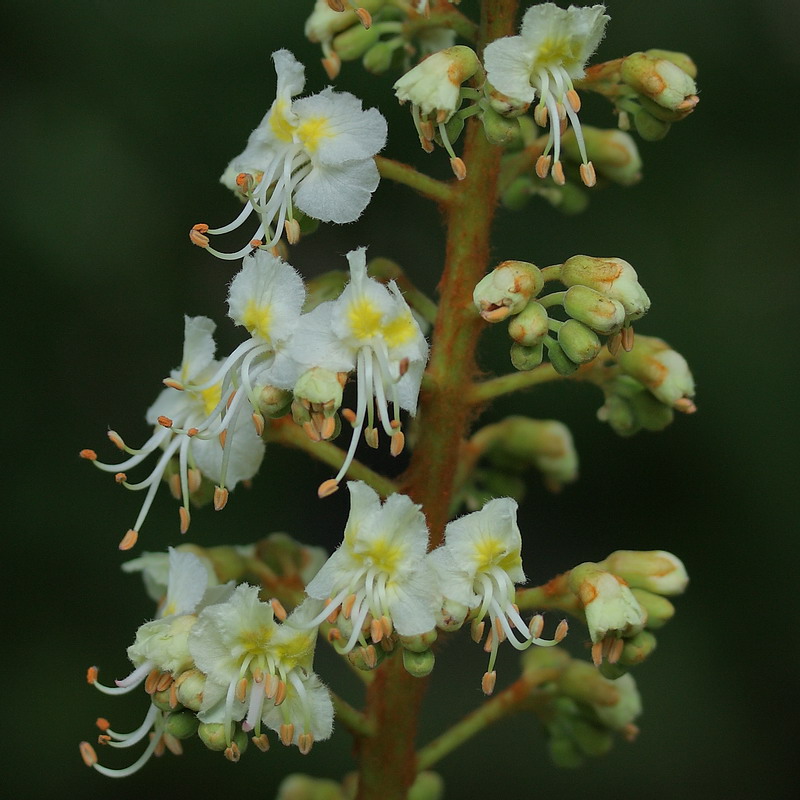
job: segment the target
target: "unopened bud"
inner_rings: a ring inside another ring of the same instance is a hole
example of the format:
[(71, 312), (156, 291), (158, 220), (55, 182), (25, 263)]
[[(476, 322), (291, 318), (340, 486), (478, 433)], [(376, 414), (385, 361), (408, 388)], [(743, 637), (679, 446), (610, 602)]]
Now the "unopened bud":
[(634, 268), (627, 262), (618, 258), (601, 258), (580, 255), (569, 258), (561, 267), (560, 279), (568, 288), (579, 284), (592, 288), (610, 298), (618, 301), (624, 308), (628, 323), (643, 316), (650, 307), (650, 300), (638, 280), (638, 276)]
[(225, 723), (200, 723), (197, 732), (199, 738), (207, 748), (213, 751), (223, 751), (228, 747), (227, 736), (227, 731), (228, 725)]
[(399, 636), (399, 640), (403, 648), (418, 653), (422, 653), (429, 649), (432, 644), (436, 641), (438, 634), (436, 628), (422, 634), (411, 636)]
[(190, 712), (179, 712), (170, 714), (166, 719), (165, 732), (173, 736), (178, 739), (186, 739), (194, 735), (197, 731), (199, 722), (195, 714)]
[(581, 322), (570, 319), (561, 326), (558, 332), (558, 342), (564, 352), (570, 360), (577, 364), (589, 363), (600, 353), (601, 344), (597, 334)]
[(435, 613), (437, 628), (444, 631), (452, 631), (460, 629), (464, 623), (469, 612), (469, 606), (447, 598), (443, 598), (440, 606)]
[(562, 347), (554, 340), (548, 339), (546, 343), (548, 354), (548, 358), (552, 366), (559, 375), (566, 376), (570, 375), (578, 369), (578, 364), (571, 360), (564, 351)]
[(639, 717), (642, 711), (641, 699), (634, 679), (631, 675), (627, 674), (615, 680), (613, 685), (619, 694), (619, 700), (614, 704), (610, 706), (593, 705), (593, 709), (602, 724), (611, 730), (620, 731), (632, 724), (635, 719)]
[(511, 315), (520, 313), (532, 298), (538, 295), (544, 285), (544, 280), (538, 267), (532, 263), (512, 260), (503, 262), (480, 281), (474, 290), (473, 301), (481, 316), (488, 322), (499, 322)]
[(661, 59), (666, 60), (676, 65), (693, 79), (697, 78), (697, 66), (691, 57), (685, 53), (660, 49), (650, 49), (645, 51), (645, 55), (654, 59)]
[(397, 50), (388, 43), (379, 41), (364, 54), (362, 61), (364, 68), (369, 72), (375, 74), (382, 74), (390, 69), (394, 56)]
[(199, 711), (202, 703), (206, 680), (206, 676), (195, 667), (182, 673), (176, 678), (175, 685), (175, 693), (180, 704), (193, 711)]
[(302, 774), (296, 773), (290, 775), (283, 780), (279, 786), (275, 800), (345, 800), (351, 795), (344, 793), (339, 783), (328, 779), (321, 779)]
[(414, 677), (420, 678), (425, 677), (431, 673), (435, 664), (435, 657), (433, 651), (429, 649), (421, 652), (415, 652), (404, 648), (402, 652), (403, 664), (406, 671)]
[(625, 320), (625, 310), (621, 303), (588, 286), (578, 284), (570, 287), (564, 296), (564, 308), (566, 312), (572, 319), (582, 323), (598, 333), (606, 335), (612, 335), (620, 330)]
[[(582, 130), (588, 157), (598, 172), (609, 179), (622, 185), (633, 185), (641, 179), (642, 162), (634, 139), (628, 134), (618, 129), (601, 129), (583, 125)], [(562, 146), (566, 154), (572, 161), (580, 162), (582, 157), (573, 129), (569, 128), (562, 138)]]
[(515, 342), (510, 349), (510, 357), (513, 367), (520, 371), (528, 371), (534, 369), (542, 363), (544, 352), (544, 346), (541, 344), (531, 347), (526, 346)]
[(662, 58), (654, 58), (642, 52), (632, 54), (624, 59), (620, 72), (622, 80), (637, 92), (662, 107), (676, 111), (689, 98), (696, 96), (697, 88), (693, 78), (672, 61)]
[(689, 580), (686, 570), (681, 560), (671, 553), (662, 550), (652, 551), (619, 550), (614, 552), (600, 563), (601, 567), (620, 576), (633, 588), (643, 589), (661, 595), (676, 595), (684, 592)]
[(599, 757), (608, 753), (613, 746), (614, 739), (612, 733), (584, 719), (576, 719), (573, 725), (572, 732), (575, 743), (582, 754), (589, 757)]
[(548, 754), (555, 765), (560, 768), (573, 769), (581, 766), (584, 761), (583, 757), (579, 751), (576, 744), (572, 738), (561, 734), (552, 736), (548, 740)]
[(622, 666), (635, 666), (643, 662), (655, 649), (657, 645), (656, 637), (649, 630), (644, 630), (626, 640), (619, 661)]
[(655, 630), (660, 628), (668, 622), (675, 615), (675, 607), (670, 601), (661, 595), (652, 593), (643, 589), (634, 588), (631, 589), (634, 596), (647, 615), (647, 628)]
[(418, 774), (408, 792), (408, 800), (441, 800), (444, 796), (445, 786), (443, 778), (437, 773), (430, 771), (423, 771)]
[(690, 413), (696, 409), (691, 400), (695, 393), (694, 379), (685, 358), (662, 340), (654, 337), (638, 336), (634, 348), (629, 352), (620, 351), (617, 356), (618, 362), (624, 373), (634, 378), (647, 388), (656, 398), (664, 404), (685, 412)]
[(342, 404), (343, 388), (338, 373), (319, 367), (313, 367), (299, 376), (294, 387), (294, 395), (297, 400), (306, 401), (315, 406), (319, 406), (325, 417), (332, 417)]
[(258, 402), (258, 409), (265, 417), (272, 418), (278, 418), (288, 413), (292, 399), (292, 393), (287, 390), (268, 385), (260, 387), (256, 387), (256, 395)]
[(497, 90), (487, 81), (484, 84), (484, 94), (492, 109), (499, 114), (505, 117), (518, 117), (526, 113), (530, 107), (530, 103), (503, 94)]
[(638, 381), (626, 375), (620, 375), (608, 385), (606, 402), (597, 412), (598, 419), (609, 423), (617, 434), (623, 436), (631, 436), (640, 430), (659, 431), (670, 425), (674, 418), (674, 410), (657, 399)]
[(336, 34), (358, 24), (358, 17), (353, 10), (342, 10), (344, 6), (340, 9), (334, 10), (329, 3), (321, 3), (317, 2), (313, 10), (307, 19), (305, 25), (305, 35), (308, 40), (314, 43), (320, 43), (328, 41)]
[(558, 688), (560, 693), (581, 703), (587, 703), (592, 705), (611, 706), (620, 701), (620, 694), (613, 681), (606, 679), (589, 662), (573, 658), (566, 667), (558, 681)]
[(336, 36), (332, 42), (333, 49), (342, 61), (351, 61), (362, 57), (368, 49), (378, 42), (381, 30), (376, 26), (365, 28), (361, 25), (354, 25)]
[(671, 123), (657, 118), (644, 109), (639, 109), (634, 115), (634, 124), (637, 132), (643, 140), (652, 142), (659, 141), (665, 137), (671, 128)]
[(487, 140), (492, 144), (507, 147), (517, 141), (520, 137), (520, 126), (518, 118), (509, 118), (498, 113), (487, 101), (483, 100), (481, 104), (483, 111), (480, 117)]
[(541, 344), (549, 331), (549, 316), (546, 308), (536, 301), (531, 301), (516, 315), (509, 321), (508, 330), (512, 339), (519, 344), (531, 348)]

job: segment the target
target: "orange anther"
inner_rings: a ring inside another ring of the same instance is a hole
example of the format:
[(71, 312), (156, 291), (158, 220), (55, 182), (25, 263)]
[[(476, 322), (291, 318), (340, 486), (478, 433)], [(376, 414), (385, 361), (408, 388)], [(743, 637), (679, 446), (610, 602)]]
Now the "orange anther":
[(341, 69), (341, 60), (336, 53), (332, 53), (327, 57), (322, 59), (321, 62), (326, 73), (329, 79), (333, 80), (338, 76)]
[(390, 452), (392, 456), (397, 456), (403, 451), (405, 442), (405, 436), (400, 430), (391, 437)]
[(482, 640), (485, 628), (485, 624), (482, 620), (481, 622), (474, 621), (471, 626), (471, 637), (474, 642), (478, 643)]
[(160, 415), (157, 419), (157, 423), (166, 428), (171, 428), (173, 425), (173, 420), (166, 416)]
[(287, 687), (286, 683), (282, 681), (278, 681), (277, 689), (275, 693), (274, 702), (273, 700), (275, 706), (278, 706), (282, 704), (286, 698), (287, 694)]
[(193, 428), (189, 428), (186, 432), (186, 435), (191, 438), (195, 436), (199, 433), (199, 429), (196, 427), (191, 427)]
[(342, 0), (327, 0), (327, 3), (331, 10), (337, 12), (344, 12), (344, 4)]
[(681, 413), (692, 414), (697, 411), (697, 407), (691, 399), (687, 397), (682, 397), (673, 404), (673, 407)]
[(110, 430), (106, 433), (109, 439), (118, 449), (123, 450), (125, 449), (125, 445), (123, 439), (114, 431)]
[(252, 742), (259, 750), (263, 752), (267, 752), (270, 746), (267, 734), (263, 733), (257, 737), (256, 736), (252, 737)]
[(264, 416), (257, 412), (254, 412), (252, 416), (252, 420), (257, 434), (259, 437), (263, 435), (265, 423)]
[(98, 668), (95, 666), (90, 666), (87, 670), (86, 677), (87, 683), (92, 684), (96, 682), (98, 675)]
[(138, 531), (130, 528), (123, 537), (118, 546), (120, 550), (125, 551), (132, 549), (135, 545), (138, 539)]
[(96, 721), (96, 726), (103, 732), (107, 731), (110, 727), (110, 722), (105, 718), (99, 717)]
[(620, 638), (614, 641), (609, 649), (608, 658), (608, 662), (611, 664), (616, 664), (619, 660), (622, 654), (624, 647), (624, 640)]
[(549, 172), (551, 161), (551, 157), (548, 155), (541, 155), (537, 160), (535, 166), (535, 171), (538, 177), (542, 179), (546, 178)]
[(219, 486), (215, 486), (213, 501), (214, 511), (221, 511), (226, 505), (228, 501), (229, 493), (227, 489)]
[(328, 417), (323, 419), (320, 430), (320, 434), (322, 439), (326, 440), (332, 437), (336, 429), (336, 421), (334, 417)]
[(209, 243), (209, 237), (205, 235), (208, 230), (208, 224), (197, 224), (190, 230), (189, 235), (190, 241), (195, 245), (202, 248), (208, 247)]
[(86, 766), (93, 767), (98, 761), (96, 753), (91, 745), (88, 742), (84, 741), (80, 743), (79, 748), (81, 756)]
[(188, 511), (184, 506), (179, 507), (180, 529), (180, 533), (184, 534), (188, 531), (190, 523), (190, 515)]
[(314, 740), (312, 733), (305, 733), (298, 736), (298, 749), (302, 755), (307, 755), (312, 748)]
[(218, 439), (220, 446), (224, 448), (227, 437), (227, 430), (224, 430), (219, 434)]
[(356, 599), (356, 594), (351, 594), (346, 597), (342, 606), (342, 612), (345, 619), (349, 619)]
[(367, 427), (364, 431), (364, 438), (368, 445), (369, 446), (374, 449), (377, 449), (379, 445), (379, 437), (377, 428), (371, 427)]
[(564, 185), (566, 181), (564, 173), (563, 166), (560, 161), (556, 161), (553, 165), (551, 170), (551, 174), (554, 181), (557, 185), (562, 186)]
[(423, 137), (420, 137), (420, 143), (423, 150), (427, 153), (432, 153), (434, 149), (433, 141), (427, 139)]
[(341, 631), (337, 628), (331, 628), (328, 632), (326, 637), (329, 642), (332, 643), (341, 639), (342, 638)]
[(355, 425), (357, 417), (355, 412), (351, 409), (347, 408), (343, 408), (341, 411), (343, 418), (352, 425)]
[(599, 667), (602, 663), (603, 659), (603, 643), (602, 641), (596, 642), (592, 645), (591, 652), (592, 660), (595, 667)]
[(320, 442), (321, 438), (316, 428), (311, 421), (303, 423), (302, 427), (304, 431), (310, 440), (316, 442)]
[(178, 381), (172, 378), (166, 378), (161, 381), (166, 387), (176, 389), (174, 390), (183, 391), (185, 386)]
[(80, 457), (87, 460), (94, 461), (97, 459), (97, 455), (95, 451), (90, 449), (82, 449), (79, 454)]
[(579, 170), (582, 181), (586, 186), (591, 188), (596, 185), (597, 178), (595, 169), (591, 161), (580, 165)]
[(404, 357), (399, 363), (398, 368), (400, 378), (405, 375), (409, 368), (410, 364), (410, 360), (408, 357)]
[(156, 688), (156, 692), (162, 692), (169, 688), (173, 684), (174, 680), (170, 672), (164, 672), (160, 677), (157, 683)]
[(544, 617), (540, 614), (536, 614), (531, 620), (529, 624), (529, 630), (532, 638), (540, 638), (542, 632), (544, 627)]
[(281, 621), (284, 621), (287, 617), (287, 611), (281, 603), (277, 598), (273, 598), (270, 600), (270, 604), (276, 617)]
[(157, 669), (154, 669), (149, 672), (144, 684), (144, 688), (147, 694), (152, 695), (156, 690), (157, 684), (161, 676), (161, 672)]
[(496, 683), (496, 670), (491, 672), (486, 672), (483, 676), (481, 683), (481, 687), (484, 694), (488, 696), (493, 693)]
[(399, 420), (395, 419), (390, 422), (390, 427), (395, 430), (400, 430), (401, 426), (401, 422)]
[(622, 341), (620, 333), (616, 333), (607, 340), (606, 345), (609, 352), (612, 356), (616, 354), (619, 350)]
[(111, 741), (111, 736), (106, 734), (99, 734), (97, 740), (98, 744), (103, 746), (109, 744)]
[(126, 482), (127, 480), (127, 476), (124, 472), (120, 472), (115, 474), (114, 478), (116, 483), (121, 484)]
[(548, 122), (548, 113), (546, 105), (537, 105), (534, 110), (534, 120), (536, 124), (540, 127), (546, 127)]
[(177, 693), (177, 684), (173, 681), (169, 688), (169, 692), (168, 701), (170, 708), (175, 709), (179, 704)]
[(632, 326), (627, 326), (620, 331), (622, 348), (627, 352), (629, 352), (633, 349), (634, 343), (634, 330)]
[(467, 175), (467, 169), (463, 160), (460, 157), (450, 158), (450, 166), (456, 178), (460, 181), (465, 179)]
[(356, 14), (361, 22), (365, 29), (369, 29), (372, 24), (372, 18), (370, 14), (366, 9), (362, 8), (356, 9)]
[(566, 94), (566, 98), (570, 105), (573, 111), (578, 112), (581, 107), (581, 102), (580, 97), (574, 89), (570, 89)]
[(380, 620), (376, 619), (373, 619), (370, 625), (370, 637), (374, 643), (379, 643), (383, 637), (384, 633)]
[(294, 725), (291, 723), (285, 723), (280, 726), (279, 737), (282, 743), (286, 746), (291, 745), (294, 735)]
[(384, 637), (390, 637), (393, 631), (393, 626), (391, 620), (385, 615), (380, 618), (380, 622), (383, 629)]
[(569, 625), (566, 619), (562, 619), (562, 620), (557, 627), (554, 636), (555, 641), (559, 642), (563, 640), (566, 636), (568, 632)]
[(188, 489), (190, 494), (196, 492), (200, 488), (202, 481), (202, 474), (199, 469), (188, 469)]
[(377, 653), (375, 648), (372, 644), (361, 650), (364, 662), (369, 669), (374, 669), (377, 665)]
[(337, 491), (339, 487), (339, 485), (335, 479), (330, 479), (323, 482), (318, 488), (318, 497), (323, 498), (329, 496)]
[(224, 755), (226, 759), (233, 763), (237, 763), (240, 759), (241, 755), (241, 752), (236, 742), (232, 742), (224, 751)]
[(288, 243), (294, 245), (300, 240), (300, 225), (296, 219), (286, 220), (284, 224), (284, 228)]
[(244, 702), (247, 696), (248, 682), (247, 678), (243, 677), (238, 682), (236, 686), (235, 693), (235, 698), (241, 702)]

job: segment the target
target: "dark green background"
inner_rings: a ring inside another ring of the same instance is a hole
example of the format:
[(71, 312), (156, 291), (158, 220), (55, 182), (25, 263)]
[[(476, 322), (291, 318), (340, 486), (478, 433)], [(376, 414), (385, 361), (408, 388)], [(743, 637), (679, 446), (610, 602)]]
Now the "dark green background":
[[(6, 87), (3, 104), (6, 410), (5, 555), (6, 586), (4, 748), (10, 763), (0, 778), (12, 797), (127, 797), (232, 793), (271, 797), (282, 776), (295, 769), (335, 778), (351, 768), (348, 736), (343, 732), (304, 759), (294, 750), (249, 751), (237, 767), (191, 741), (181, 759), (167, 755), (127, 782), (113, 783), (83, 767), (76, 748), (102, 713), (124, 731), (142, 718), (144, 698), (106, 698), (84, 684), (84, 669), (96, 662), (107, 679), (126, 672), (125, 648), (151, 609), (137, 578), (120, 574), (117, 541), (135, 517), (139, 502), (76, 458), (89, 445), (108, 455), (104, 433), (110, 425), (134, 441), (148, 433), (142, 417), (167, 371), (179, 361), (183, 313), (210, 315), (220, 322), (221, 349), (230, 348), (238, 335), (224, 318), (225, 286), (235, 269), (190, 246), (185, 233), (194, 222), (223, 223), (237, 206), (216, 178), (269, 106), (275, 87), (270, 52), (288, 46), (307, 64), (309, 92), (327, 85), (315, 50), (301, 36), (309, 2), (180, 0), (14, 1), (4, 4)], [(635, 673), (647, 704), (639, 740), (576, 772), (557, 771), (547, 762), (535, 723), (523, 717), (485, 733), (440, 764), (452, 798), (488, 791), (508, 797), (788, 797), (794, 765), (797, 546), (794, 396), (798, 161), (797, 111), (800, 5), (779, 0), (609, 0), (612, 22), (598, 59), (656, 46), (690, 52), (699, 64), (700, 108), (661, 143), (641, 145), (646, 179), (640, 186), (597, 193), (588, 214), (567, 219), (544, 207), (499, 216), (493, 256), (556, 263), (575, 253), (623, 256), (635, 265), (654, 304), (640, 331), (665, 337), (690, 360), (697, 378), (699, 412), (660, 434), (621, 440), (593, 419), (601, 395), (588, 386), (550, 386), (497, 404), (495, 411), (559, 417), (572, 426), (582, 460), (582, 480), (559, 496), (546, 495), (535, 478), (522, 516), (527, 574), (537, 583), (581, 560), (601, 558), (616, 547), (667, 548), (683, 556), (693, 581), (652, 660)], [(292, 453), (272, 449), (251, 492), (237, 490), (224, 514), (196, 513), (189, 538), (202, 544), (245, 542), (282, 528), (309, 542), (335, 547), (346, 511), (344, 494), (317, 504), (311, 487), (329, 473)], [(322, 230), (295, 249), (291, 261), (306, 274), (344, 265), (341, 253), (362, 244), (403, 264), (430, 291), (440, 270), (442, 240), (434, 207), (384, 182), (359, 224)], [(458, 643), (441, 652), (423, 722), (423, 741), (480, 702), (481, 651)], [(415, 147), (412, 122), (390, 95), (391, 77), (375, 78), (348, 64), (337, 84), (380, 106), (391, 124), (387, 153), (446, 173), (441, 151), (426, 159)], [(160, 549), (178, 540), (176, 506), (162, 495), (143, 530), (141, 548)], [(502, 336), (494, 330), (481, 366), (505, 371)], [(321, 652), (319, 669), (333, 686), (356, 699), (355, 690)], [(584, 122), (612, 126), (608, 107), (588, 102)], [(501, 653), (500, 681), (513, 678), (515, 655)]]

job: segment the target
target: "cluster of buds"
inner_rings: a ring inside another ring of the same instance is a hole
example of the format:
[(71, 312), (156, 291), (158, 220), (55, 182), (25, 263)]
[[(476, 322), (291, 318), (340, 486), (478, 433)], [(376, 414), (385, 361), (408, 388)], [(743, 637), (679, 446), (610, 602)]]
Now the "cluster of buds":
[[(617, 258), (598, 258), (586, 256), (574, 256), (561, 265), (549, 267), (544, 271), (526, 262), (504, 262), (479, 282), (472, 297), (481, 316), (489, 322), (499, 322), (511, 317), (508, 329), (513, 342), (510, 359), (517, 370), (531, 370), (542, 362), (545, 348), (553, 368), (560, 374), (569, 375), (598, 356), (602, 347), (600, 336), (606, 336), (608, 351), (615, 355), (620, 347), (629, 352), (634, 343), (632, 323), (646, 313), (651, 302), (638, 280), (637, 273), (629, 263)], [(547, 281), (559, 279), (568, 289), (536, 299)], [(550, 309), (561, 305), (569, 318), (565, 321), (552, 319)]]
[(651, 630), (661, 628), (674, 614), (674, 606), (664, 597), (681, 594), (688, 584), (688, 576), (682, 562), (673, 554), (663, 551), (617, 551), (600, 563), (587, 562), (576, 567), (569, 573), (568, 586), (577, 598), (584, 613), (592, 644), (592, 657), (594, 664), (602, 669), (607, 678), (616, 678), (624, 674), (628, 668), (644, 661), (655, 648), (656, 640)]
[(619, 435), (630, 436), (641, 430), (660, 431), (672, 422), (675, 411), (690, 414), (697, 410), (693, 400), (695, 392), (694, 379), (685, 358), (661, 339), (639, 335), (636, 339), (636, 347), (629, 352), (621, 351), (616, 355), (617, 364), (601, 384), (606, 397), (604, 405), (598, 410), (598, 419), (608, 422)]
[(616, 735), (633, 742), (639, 732), (635, 722), (642, 710), (641, 699), (632, 675), (625, 675), (613, 680), (606, 678), (586, 662), (572, 658), (559, 647), (546, 651), (538, 650), (523, 654), (524, 671), (557, 670), (557, 678), (541, 686), (541, 701), (545, 703), (545, 709), (540, 715), (544, 723), (550, 757), (557, 766), (570, 768), (580, 766), (585, 759), (604, 755), (612, 748)]

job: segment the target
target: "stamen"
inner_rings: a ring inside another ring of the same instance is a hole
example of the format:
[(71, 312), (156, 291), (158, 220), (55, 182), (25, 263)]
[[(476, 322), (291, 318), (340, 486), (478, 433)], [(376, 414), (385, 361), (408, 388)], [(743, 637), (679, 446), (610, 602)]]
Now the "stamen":
[(282, 743), (286, 746), (291, 745), (294, 735), (294, 725), (291, 723), (285, 723), (280, 726), (279, 737)]
[(697, 411), (697, 407), (691, 399), (687, 397), (681, 397), (672, 406), (681, 413), (692, 414)]
[(301, 754), (306, 755), (309, 753), (312, 748), (314, 741), (313, 734), (309, 733), (305, 733), (298, 736), (298, 748)]
[(231, 744), (225, 749), (224, 754), (225, 758), (231, 762), (236, 763), (240, 760), (241, 754), (240, 750), (236, 742), (231, 742)]
[(537, 125), (542, 128), (546, 128), (548, 121), (548, 113), (546, 105), (540, 102), (534, 109), (534, 120)]
[(329, 496), (337, 491), (339, 487), (338, 481), (334, 479), (328, 479), (318, 486), (318, 498), (324, 498)]
[(278, 681), (277, 688), (273, 702), (275, 706), (279, 706), (285, 701), (287, 694), (287, 684), (283, 681)]
[(79, 456), (83, 459), (93, 461), (97, 461), (97, 455), (95, 451), (90, 449), (84, 449), (80, 451)]
[(622, 338), (619, 332), (609, 338), (606, 343), (607, 348), (609, 352), (613, 357), (618, 352), (621, 345)]
[(161, 672), (157, 669), (153, 667), (147, 676), (144, 686), (146, 693), (151, 695), (155, 692), (157, 684), (161, 676)]
[(166, 428), (172, 428), (173, 424), (174, 424), (173, 420), (166, 416), (160, 415), (157, 419), (158, 424)]
[(496, 671), (493, 671), (484, 673), (481, 683), (481, 687), (484, 694), (488, 696), (492, 694), (496, 684)]
[(603, 659), (603, 641), (593, 643), (591, 650), (591, 655), (593, 663), (595, 667), (599, 667), (602, 663)]
[(287, 241), (292, 245), (296, 244), (300, 239), (300, 226), (296, 219), (286, 220), (284, 224), (285, 234), (286, 232)]
[(259, 437), (263, 435), (264, 430), (265, 426), (265, 421), (263, 415), (259, 412), (254, 412), (252, 415), (252, 419), (256, 432)]
[(341, 58), (335, 52), (331, 52), (327, 57), (322, 59), (321, 62), (326, 73), (330, 80), (333, 80), (338, 77), (341, 69)]
[(184, 385), (172, 378), (166, 378), (162, 380), (163, 385), (169, 388), (172, 388), (178, 391), (184, 391)]
[(366, 9), (362, 8), (357, 8), (355, 11), (364, 28), (368, 30), (372, 24), (372, 18), (370, 14)]
[(371, 427), (367, 427), (364, 431), (364, 438), (367, 443), (371, 448), (376, 449), (379, 447), (379, 441), (378, 432), (377, 428)]
[(270, 600), (270, 604), (276, 617), (282, 622), (285, 621), (288, 615), (286, 610), (279, 600), (277, 598), (273, 598)]
[(129, 529), (120, 542), (118, 546), (119, 550), (126, 551), (132, 549), (135, 545), (138, 539), (138, 532), (134, 529)]
[(190, 514), (184, 506), (179, 507), (180, 527), (180, 533), (184, 534), (188, 531), (190, 523)]
[(213, 501), (214, 511), (220, 511), (224, 509), (228, 501), (229, 493), (227, 489), (219, 486), (215, 486)]
[(625, 644), (624, 639), (620, 638), (613, 642), (609, 650), (607, 658), (610, 664), (616, 664), (619, 660), (624, 649)]
[(633, 349), (634, 343), (634, 330), (632, 326), (626, 326), (620, 331), (622, 348), (627, 352), (629, 352)]
[(472, 640), (477, 643), (480, 643), (483, 637), (484, 632), (485, 628), (485, 623), (476, 619), (472, 622), (470, 631)]
[(256, 747), (262, 752), (267, 752), (270, 747), (269, 741), (266, 733), (263, 733), (259, 736), (254, 736), (251, 740)]
[(362, 649), (362, 656), (366, 665), (370, 669), (374, 669), (377, 665), (377, 653), (375, 648), (372, 644)]
[(115, 482), (119, 484), (126, 483), (127, 481), (127, 476), (124, 472), (119, 472), (114, 476)]
[(529, 631), (532, 638), (536, 639), (540, 637), (544, 627), (544, 617), (540, 614), (536, 614), (531, 620), (529, 626)]
[(209, 237), (205, 235), (208, 231), (210, 227), (206, 224), (202, 223), (193, 226), (189, 233), (190, 241), (195, 245), (202, 248), (208, 248), (210, 242)]
[(566, 93), (566, 98), (570, 106), (575, 113), (579, 112), (581, 107), (581, 102), (580, 97), (577, 92), (573, 89), (569, 89)]
[(396, 457), (403, 451), (405, 442), (405, 436), (400, 430), (391, 437), (390, 451), (391, 455)]
[(370, 637), (374, 643), (379, 643), (383, 637), (384, 633), (383, 628), (379, 619), (373, 619), (370, 625)]
[(591, 161), (580, 164), (579, 170), (582, 181), (586, 186), (590, 188), (596, 185), (596, 174), (595, 169)]
[(560, 161), (555, 161), (552, 167), (551, 174), (555, 183), (560, 186), (564, 185), (566, 181), (562, 164)]
[(536, 162), (535, 171), (539, 178), (544, 179), (547, 177), (550, 169), (551, 159), (550, 155), (540, 155)]
[(123, 439), (114, 431), (110, 430), (107, 432), (107, 436), (112, 443), (119, 449), (124, 451), (126, 449)]
[(82, 741), (79, 745), (80, 754), (87, 767), (94, 767), (97, 763), (98, 759), (94, 748), (87, 741)]
[(556, 643), (561, 642), (566, 636), (568, 632), (568, 623), (566, 619), (562, 619), (562, 620), (557, 627), (554, 635), (554, 639)]
[(459, 157), (450, 158), (450, 166), (456, 178), (460, 181), (465, 179), (467, 175), (467, 169), (463, 160)]

